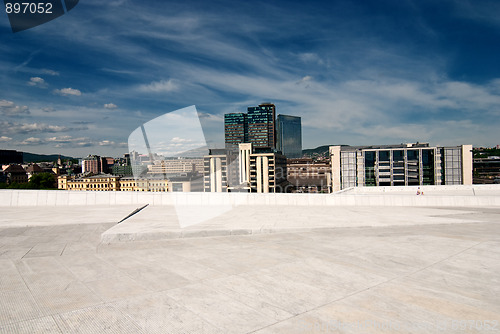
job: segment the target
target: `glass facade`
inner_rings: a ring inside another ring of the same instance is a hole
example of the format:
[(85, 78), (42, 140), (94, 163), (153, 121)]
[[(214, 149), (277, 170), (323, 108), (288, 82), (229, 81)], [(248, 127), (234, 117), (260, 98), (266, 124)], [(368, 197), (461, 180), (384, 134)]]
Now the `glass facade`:
[(263, 104), (256, 107), (249, 107), (247, 115), (248, 133), (248, 142), (252, 143), (256, 147), (267, 147), (274, 148), (276, 147), (275, 132), (275, 106), (272, 104)]
[(225, 144), (226, 148), (234, 148), (238, 147), (238, 144), (248, 142), (247, 117), (246, 113), (232, 113), (224, 115), (225, 140)]
[(365, 186), (376, 186), (375, 169), (376, 156), (375, 151), (366, 151), (364, 152), (365, 172)]
[(443, 164), (444, 162), (444, 178), (445, 184), (455, 185), (462, 183), (462, 152), (460, 148), (443, 148), (442, 151), (444, 154), (444, 159)]
[(282, 152), (287, 158), (300, 158), (302, 155), (302, 147), (301, 124), (301, 119), (300, 117), (285, 115), (278, 115), (276, 124), (277, 132), (277, 150)]
[[(465, 182), (472, 182), (472, 168), (470, 168), (471, 180), (467, 181), (469, 171), (465, 165), (468, 160), (472, 161), (472, 154), (470, 149), (464, 150), (465, 146), (449, 147), (429, 147), (427, 143), (418, 144), (405, 144), (390, 146), (341, 147), (337, 146), (330, 148), (330, 152), (340, 149), (340, 161), (332, 160), (332, 189), (342, 189), (359, 186), (412, 186), (435, 185), (449, 185), (470, 184)], [(337, 169), (340, 173), (340, 179), (336, 178), (333, 172)]]
[(341, 183), (344, 188), (355, 187), (357, 184), (357, 180), (356, 157), (356, 151), (351, 151), (349, 152), (341, 152)]
[(422, 184), (425, 185), (433, 185), (435, 181), (435, 163), (434, 150), (422, 150), (422, 175), (423, 173)]

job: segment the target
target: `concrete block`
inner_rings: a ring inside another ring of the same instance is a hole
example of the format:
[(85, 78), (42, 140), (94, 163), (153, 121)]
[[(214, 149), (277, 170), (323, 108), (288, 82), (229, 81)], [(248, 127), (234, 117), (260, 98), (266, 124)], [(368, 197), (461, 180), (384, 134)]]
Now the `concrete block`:
[(183, 230), (181, 234), (181, 238), (195, 238), (204, 237), (223, 236), (227, 236), (231, 234), (231, 230), (224, 229), (206, 230), (201, 229), (199, 230)]
[(92, 205), (110, 205), (110, 193), (108, 192), (95, 192), (93, 197), (89, 197), (87, 198), (89, 202), (87, 203), (95, 203)]
[(145, 192), (138, 192), (137, 195), (137, 204), (143, 204), (141, 203), (153, 205), (153, 202), (151, 197), (149, 193)]
[(12, 191), (10, 190), (0, 190), (0, 207), (4, 207), (11, 206), (12, 200)]
[(102, 196), (99, 196), (102, 194), (107, 195), (107, 192), (102, 192), (92, 191), (88, 191), (90, 192), (85, 192), (86, 196), (86, 201), (85, 205), (90, 206), (96, 205), (98, 202), (98, 198)]
[(87, 192), (81, 191), (73, 191), (68, 194), (68, 205), (86, 205), (87, 196)]
[(174, 205), (174, 200), (172, 194), (167, 192), (166, 193), (162, 193), (161, 200), (161, 205), (164, 206), (169, 206)]
[(251, 229), (233, 229), (230, 231), (230, 235), (248, 235), (253, 234), (253, 230)]
[(36, 206), (37, 204), (38, 191), (31, 190), (27, 190), (25, 191), (18, 191), (17, 194), (18, 192), (17, 206)]
[(70, 191), (66, 190), (61, 190), (56, 192), (56, 206), (67, 206), (69, 203), (69, 197)]
[(133, 201), (133, 196), (134, 192), (131, 192), (125, 191), (123, 192), (117, 192), (116, 195), (115, 203), (118, 205), (127, 205), (134, 204)]
[(57, 205), (57, 195), (58, 191), (46, 191), (46, 205), (49, 206), (53, 206)]

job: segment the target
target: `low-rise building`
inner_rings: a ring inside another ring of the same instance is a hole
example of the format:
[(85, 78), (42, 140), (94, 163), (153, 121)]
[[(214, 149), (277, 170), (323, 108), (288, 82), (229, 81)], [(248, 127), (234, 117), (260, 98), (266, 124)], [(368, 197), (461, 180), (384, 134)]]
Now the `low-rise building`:
[(26, 171), (21, 165), (15, 164), (11, 164), (7, 166), (6, 165), (3, 169), (8, 184), (19, 183), (27, 183), (28, 181), (28, 175)]
[(330, 192), (331, 186), (331, 168), (329, 162), (316, 162), (311, 158), (299, 158), (297, 159), (287, 159), (287, 179), (290, 184), (293, 185), (293, 192), (309, 193)]
[(58, 179), (58, 187), (67, 187), (65, 188), (58, 188), (60, 189), (76, 191), (120, 191), (120, 185), (119, 181), (120, 177), (109, 174), (98, 174), (94, 175), (85, 177), (80, 177), (72, 179), (67, 176), (60, 176)]
[(337, 191), (351, 187), (374, 186), (400, 186), (423, 185), (449, 185), (472, 184), (472, 145), (464, 145), (452, 147), (432, 147), (425, 143), (410, 144), (354, 147), (348, 146), (333, 146), (329, 148), (331, 168), (331, 176), (332, 190)]

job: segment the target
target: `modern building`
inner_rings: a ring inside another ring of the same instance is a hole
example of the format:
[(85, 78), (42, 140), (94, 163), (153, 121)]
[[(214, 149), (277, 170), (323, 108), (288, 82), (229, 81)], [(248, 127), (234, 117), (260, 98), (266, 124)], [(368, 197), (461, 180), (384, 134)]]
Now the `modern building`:
[(204, 179), (202, 174), (195, 173), (197, 174), (192, 174), (184, 176), (173, 177), (169, 179), (169, 192), (204, 192)]
[(226, 149), (237, 148), (239, 144), (248, 142), (248, 130), (247, 115), (244, 113), (230, 113), (224, 115), (225, 144)]
[(0, 165), (17, 164), (22, 164), (23, 162), (23, 152), (19, 152), (15, 150), (0, 150)]
[(131, 165), (119, 165), (115, 164), (112, 168), (112, 172), (111, 172), (113, 175), (125, 177), (123, 176), (133, 176), (133, 172), (132, 167)]
[(287, 171), (286, 156), (273, 152), (271, 153), (258, 153), (250, 154), (249, 164), (250, 174), (250, 184), (251, 192), (264, 193), (278, 193), (289, 192), (289, 189), (287, 179)]
[(248, 142), (252, 143), (256, 147), (270, 148), (274, 149), (276, 147), (275, 112), (275, 105), (270, 103), (263, 103), (256, 107), (248, 107), (247, 117), (248, 125)]
[(177, 175), (189, 173), (198, 172), (202, 173), (204, 166), (204, 162), (203, 158), (176, 158), (174, 159), (169, 159), (158, 161), (151, 165), (148, 165), (148, 175)]
[(228, 151), (223, 149), (211, 149), (208, 155), (204, 157), (203, 190), (205, 192), (227, 192), (228, 184), (228, 166), (229, 164)]
[(474, 159), (473, 164), (473, 184), (487, 184), (500, 183), (500, 157), (490, 157), (488, 158), (480, 158)]
[(99, 156), (93, 155), (89, 155), (89, 156), (83, 159), (82, 160), (82, 173), (85, 174), (87, 173), (98, 174), (102, 171), (101, 166), (101, 160)]
[(423, 185), (449, 185), (472, 184), (472, 145), (465, 145), (454, 147), (431, 147), (426, 143), (354, 147), (348, 146), (331, 146), (329, 150), (330, 155), (332, 191), (337, 191), (351, 187), (374, 186), (400, 186)]
[(286, 157), (270, 149), (256, 148), (250, 143), (244, 143), (239, 145), (239, 151), (229, 150), (210, 150), (210, 155), (205, 156), (204, 189), (205, 192), (257, 192), (261, 193), (276, 192), (283, 192), (288, 191)]
[(286, 115), (278, 115), (276, 120), (277, 144), (276, 148), (279, 151), (288, 158), (298, 158), (302, 157), (302, 140), (301, 121), (301, 117)]

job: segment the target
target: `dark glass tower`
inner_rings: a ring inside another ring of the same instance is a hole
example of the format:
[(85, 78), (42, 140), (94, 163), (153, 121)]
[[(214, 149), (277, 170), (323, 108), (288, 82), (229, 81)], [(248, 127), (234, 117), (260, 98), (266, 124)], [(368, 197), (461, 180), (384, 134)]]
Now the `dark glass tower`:
[(300, 158), (302, 155), (302, 147), (301, 124), (301, 119), (300, 117), (285, 115), (278, 115), (276, 123), (277, 135), (277, 150), (282, 152), (287, 158)]
[(228, 149), (233, 148), (237, 148), (239, 143), (244, 143), (248, 142), (247, 117), (246, 113), (231, 113), (224, 115), (225, 139), (225, 147)]
[(252, 143), (257, 148), (276, 148), (275, 117), (275, 105), (270, 103), (264, 103), (256, 107), (249, 107), (247, 115), (248, 127), (248, 142)]

